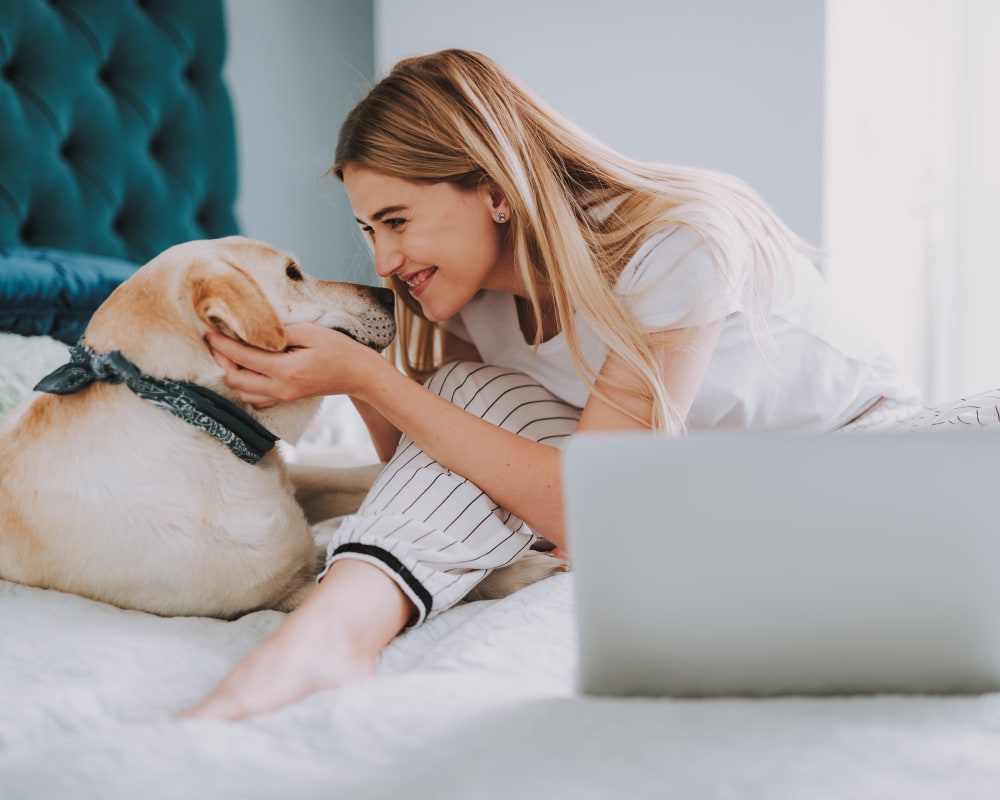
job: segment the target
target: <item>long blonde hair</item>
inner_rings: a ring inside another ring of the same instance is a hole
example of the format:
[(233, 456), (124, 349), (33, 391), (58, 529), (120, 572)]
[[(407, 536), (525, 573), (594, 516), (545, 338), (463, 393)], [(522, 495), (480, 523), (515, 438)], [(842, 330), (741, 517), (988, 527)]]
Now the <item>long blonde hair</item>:
[[(342, 181), (347, 164), (414, 182), (445, 182), (472, 189), (487, 181), (498, 188), (510, 205), (515, 263), (535, 317), (536, 345), (542, 341), (542, 294), (550, 297), (577, 371), (606, 401), (595, 372), (582, 357), (573, 314), (579, 312), (611, 351), (627, 362), (635, 385), (612, 384), (652, 401), (652, 419), (641, 421), (655, 429), (675, 431), (684, 426), (663, 385), (649, 336), (615, 292), (616, 279), (641, 244), (654, 234), (677, 224), (688, 225), (701, 237), (720, 270), (720, 278), (739, 290), (752, 330), (764, 332), (768, 297), (775, 270), (783, 267), (787, 246), (800, 243), (753, 192), (733, 177), (705, 170), (643, 163), (619, 155), (561, 117), (488, 57), (474, 52), (454, 49), (400, 61), (348, 115), (341, 128), (332, 170)], [(403, 300), (397, 306), (399, 336), (393, 354), (411, 376), (422, 380), (440, 366), (440, 332), (394, 276), (388, 282)], [(749, 279), (740, 279), (746, 266)]]

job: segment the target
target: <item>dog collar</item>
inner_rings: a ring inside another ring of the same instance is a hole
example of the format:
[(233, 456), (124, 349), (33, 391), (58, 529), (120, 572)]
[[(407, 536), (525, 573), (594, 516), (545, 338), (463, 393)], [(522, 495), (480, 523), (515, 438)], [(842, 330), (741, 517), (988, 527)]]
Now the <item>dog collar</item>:
[(123, 383), (137, 395), (190, 424), (206, 432), (224, 444), (243, 461), (253, 465), (273, 448), (278, 438), (233, 402), (210, 390), (191, 382), (162, 379), (147, 375), (118, 351), (97, 354), (81, 340), (70, 351), (70, 362), (58, 368), (40, 381), (33, 390), (62, 395), (73, 394), (95, 382), (114, 384)]

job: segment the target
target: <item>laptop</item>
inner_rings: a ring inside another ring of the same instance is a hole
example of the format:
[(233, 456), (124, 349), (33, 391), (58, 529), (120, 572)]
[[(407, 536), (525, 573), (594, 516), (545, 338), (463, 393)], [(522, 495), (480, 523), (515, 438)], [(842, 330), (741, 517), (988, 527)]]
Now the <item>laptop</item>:
[(585, 694), (695, 697), (851, 693), (979, 693), (1000, 689), (1000, 439), (981, 433), (815, 435), (705, 432), (672, 439), (648, 433), (581, 433), (567, 442), (563, 466), (568, 542), (573, 566), (579, 643), (579, 690)]

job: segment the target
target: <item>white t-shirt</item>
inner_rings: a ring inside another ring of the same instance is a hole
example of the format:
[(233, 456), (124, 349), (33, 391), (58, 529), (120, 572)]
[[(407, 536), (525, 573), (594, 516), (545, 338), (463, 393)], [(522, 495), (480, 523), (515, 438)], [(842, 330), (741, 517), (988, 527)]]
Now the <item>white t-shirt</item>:
[[(806, 256), (792, 252), (788, 270), (779, 270), (773, 289), (769, 323), (770, 341), (753, 342), (738, 291), (725, 281), (703, 241), (688, 226), (678, 226), (648, 240), (621, 272), (616, 288), (639, 321), (653, 331), (689, 327), (725, 319), (720, 338), (686, 421), (688, 429), (731, 428), (754, 430), (790, 429), (819, 432), (839, 428), (884, 396), (906, 402), (916, 402), (919, 394), (900, 380), (892, 360), (836, 306), (824, 281)], [(443, 327), (475, 345), (484, 362), (512, 368), (531, 376), (559, 398), (582, 408), (591, 390), (575, 370), (562, 332), (537, 347), (524, 342), (513, 295), (484, 290)], [(589, 365), (598, 371), (609, 353), (589, 324), (578, 314), (576, 320), (581, 350)]]

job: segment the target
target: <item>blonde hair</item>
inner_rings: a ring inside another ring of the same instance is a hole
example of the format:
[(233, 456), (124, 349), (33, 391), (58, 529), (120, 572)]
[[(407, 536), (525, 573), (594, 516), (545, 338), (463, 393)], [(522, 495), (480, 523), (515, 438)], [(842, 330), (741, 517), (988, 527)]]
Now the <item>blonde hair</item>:
[[(501, 191), (511, 207), (510, 231), (519, 277), (534, 313), (537, 346), (543, 333), (540, 297), (549, 296), (579, 375), (608, 402), (595, 373), (582, 357), (573, 314), (579, 311), (611, 351), (625, 361), (636, 384), (610, 384), (652, 401), (652, 418), (640, 421), (655, 429), (678, 431), (684, 426), (663, 385), (649, 333), (629, 313), (614, 290), (618, 276), (643, 242), (654, 234), (678, 224), (690, 226), (704, 242), (720, 270), (720, 277), (741, 294), (752, 331), (766, 331), (766, 312), (774, 271), (783, 266), (787, 247), (800, 243), (754, 193), (735, 178), (706, 170), (640, 163), (616, 153), (561, 117), (489, 58), (474, 52), (454, 49), (400, 61), (347, 116), (341, 129), (332, 170), (341, 180), (347, 164), (414, 182), (445, 182), (472, 189), (487, 181)], [(399, 334), (393, 354), (410, 376), (422, 380), (440, 366), (440, 331), (393, 275), (387, 282), (403, 300), (397, 306)], [(740, 278), (746, 266), (749, 279)]]

